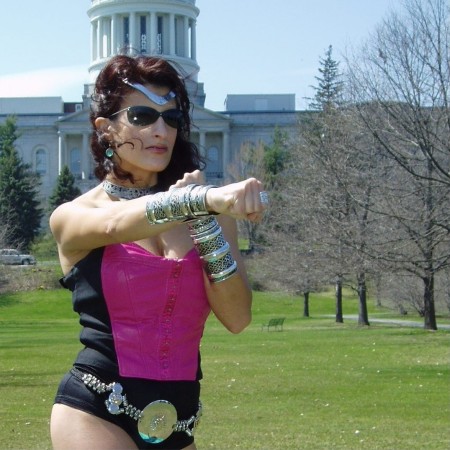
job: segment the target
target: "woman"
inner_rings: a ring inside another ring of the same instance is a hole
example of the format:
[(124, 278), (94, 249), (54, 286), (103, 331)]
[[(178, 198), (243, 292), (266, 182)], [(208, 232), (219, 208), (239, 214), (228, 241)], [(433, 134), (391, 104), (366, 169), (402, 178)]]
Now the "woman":
[(91, 118), (93, 128), (92, 151), (96, 163), (95, 174), (103, 183), (76, 199), (57, 208), (50, 217), (50, 226), (57, 242), (63, 274), (62, 284), (72, 291), (74, 310), (79, 313), (82, 329), (80, 340), (84, 347), (60, 384), (51, 416), (51, 437), (55, 449), (195, 448), (193, 433), (201, 414), (200, 385), (201, 373), (199, 347), (205, 321), (211, 310), (229, 331), (236, 333), (242, 331), (251, 321), (251, 292), (238, 250), (235, 219), (260, 220), (264, 211), (266, 198), (259, 181), (251, 179), (221, 187), (204, 186), (200, 170), (203, 164), (195, 145), (190, 142), (190, 104), (183, 80), (173, 66), (161, 58), (116, 56), (104, 67), (96, 81)]

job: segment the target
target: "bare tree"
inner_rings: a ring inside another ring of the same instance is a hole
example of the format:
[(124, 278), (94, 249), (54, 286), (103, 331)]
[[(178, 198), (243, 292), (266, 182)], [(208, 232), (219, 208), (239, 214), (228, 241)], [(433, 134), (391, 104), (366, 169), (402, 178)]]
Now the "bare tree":
[(404, 270), (420, 278), (423, 284), (424, 327), (430, 329), (436, 329), (434, 294), (435, 275), (449, 265), (448, 243), (450, 232), (450, 113), (448, 99), (450, 80), (450, 63), (449, 54), (450, 34), (448, 17), (449, 7), (446, 0), (406, 0), (404, 15), (393, 13), (382, 23), (356, 56), (347, 60), (353, 102), (359, 106), (359, 114), (368, 132), (372, 135), (383, 155), (391, 161), (393, 167), (384, 179), (385, 189), (379, 192), (378, 213), (392, 220), (393, 233), (388, 238), (382, 252), (384, 260), (394, 263), (399, 270)]
[[(290, 161), (283, 174), (280, 200), (275, 222), (271, 223), (270, 253), (270, 261), (278, 261), (277, 267), (282, 267), (285, 283), (305, 296), (305, 307), (311, 286), (336, 283), (336, 322), (343, 322), (342, 288), (346, 284), (352, 286), (359, 294), (359, 324), (369, 325), (367, 309), (367, 281), (376, 268), (369, 250), (373, 247), (368, 243), (376, 234), (376, 219), (372, 213), (373, 203), (372, 189), (379, 178), (376, 164), (378, 153), (372, 138), (361, 132), (358, 117), (351, 108), (343, 105), (343, 84), (337, 80), (336, 64), (331, 59), (331, 47), (323, 61), (324, 67), (321, 72), (326, 80), (325, 86), (335, 85), (336, 89), (317, 90), (313, 111), (305, 114), (300, 124), (298, 141), (292, 149)], [(331, 77), (327, 68), (333, 72)]]
[[(274, 205), (279, 205), (279, 190), (280, 180), (289, 157), (289, 138), (286, 132), (276, 127), (273, 134), (272, 141), (269, 145), (261, 141), (257, 143), (249, 142), (242, 145), (240, 151), (232, 162), (228, 167), (228, 177), (229, 181), (234, 182), (250, 177), (254, 177), (262, 181), (266, 191), (268, 191)], [(255, 244), (264, 240), (263, 231), (259, 224), (243, 221), (240, 225), (248, 239), (250, 252), (255, 249)], [(265, 223), (270, 222), (273, 214), (277, 208), (270, 209), (265, 217)]]
[[(264, 183), (266, 177), (264, 165), (265, 144), (261, 141), (256, 144), (252, 142), (247, 142), (242, 145), (237, 155), (227, 169), (227, 177), (229, 182), (235, 182), (240, 181), (249, 177), (255, 177)], [(258, 240), (258, 232), (259, 224), (248, 221), (239, 221), (239, 234), (247, 239), (250, 253), (254, 249), (255, 244)]]

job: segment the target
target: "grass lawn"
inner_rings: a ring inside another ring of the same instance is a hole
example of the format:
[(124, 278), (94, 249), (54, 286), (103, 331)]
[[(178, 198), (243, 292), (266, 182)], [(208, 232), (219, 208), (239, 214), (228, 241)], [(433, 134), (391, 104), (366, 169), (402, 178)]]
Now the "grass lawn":
[[(208, 321), (202, 346), (204, 415), (196, 437), (199, 450), (208, 449), (448, 449), (450, 432), (449, 349), (450, 332), (443, 330), (433, 332), (390, 324), (375, 323), (369, 327), (360, 327), (352, 320), (339, 325), (326, 316), (334, 313), (332, 294), (312, 295), (310, 303), (311, 318), (301, 318), (302, 306), (299, 299), (277, 294), (256, 293), (254, 301), (254, 321), (247, 331), (237, 336), (229, 335), (213, 316)], [(77, 319), (71, 308), (68, 292), (57, 290), (21, 293), (0, 297), (0, 449), (50, 449), (48, 420), (56, 387), (62, 375), (70, 366), (79, 348)], [(283, 332), (260, 330), (270, 317), (286, 316)], [(344, 314), (357, 314), (356, 299), (348, 297), (344, 301)], [(370, 307), (369, 317), (389, 317), (386, 311), (380, 311)]]

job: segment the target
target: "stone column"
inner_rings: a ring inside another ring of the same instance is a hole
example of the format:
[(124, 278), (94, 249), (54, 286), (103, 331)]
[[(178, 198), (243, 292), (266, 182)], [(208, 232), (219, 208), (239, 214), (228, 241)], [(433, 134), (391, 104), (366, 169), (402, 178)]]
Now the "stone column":
[(105, 57), (107, 57), (111, 56), (112, 50), (112, 34), (111, 30), (112, 22), (111, 24), (112, 18), (110, 17), (104, 19), (104, 44), (105, 48), (104, 53)]
[(196, 22), (195, 20), (191, 20), (191, 44), (190, 55), (191, 59), (195, 61), (196, 59)]
[(103, 58), (107, 57), (107, 43), (105, 37), (107, 27), (106, 26), (106, 21), (104, 17), (100, 18), (100, 50), (101, 48), (100, 56), (103, 60)]
[(183, 53), (183, 57), (188, 58), (189, 58), (190, 53), (189, 44), (189, 19), (187, 16), (183, 16), (183, 34), (184, 32), (183, 38), (184, 44)]
[(169, 14), (169, 54), (171, 55), (175, 55), (175, 16), (173, 13)]
[(83, 180), (89, 178), (90, 174), (90, 164), (91, 158), (89, 146), (89, 134), (87, 133), (83, 133), (82, 136), (82, 140), (81, 163), (81, 176)]
[(136, 14), (137, 13), (134, 12), (130, 13), (129, 24), (129, 48), (134, 49), (138, 48), (136, 44), (136, 34), (137, 36), (136, 28), (137, 30), (136, 23)]
[(98, 59), (98, 55), (97, 40), (96, 41), (98, 23), (97, 21), (93, 21), (92, 23), (91, 21), (91, 62), (92, 62)]
[(118, 16), (117, 14), (113, 14), (111, 18), (111, 54), (114, 55), (116, 54), (118, 50), (118, 46), (117, 41), (118, 43)]
[(200, 153), (202, 156), (206, 156), (206, 145), (205, 147), (206, 139), (206, 134), (204, 131), (200, 131), (199, 136), (199, 147)]
[(229, 140), (230, 136), (228, 130), (224, 130), (223, 132), (222, 145), (223, 149), (222, 150), (222, 162), (223, 168), (222, 166), (223, 175), (225, 178), (225, 173), (227, 169), (227, 167), (231, 160), (230, 155)]
[(64, 132), (58, 131), (58, 174), (60, 174), (64, 165), (65, 165), (65, 136)]
[(97, 22), (97, 43), (96, 41), (97, 47), (97, 60), (100, 60), (102, 56), (102, 46), (101, 48), (102, 40), (102, 26), (101, 19), (98, 19)]
[(150, 16), (150, 28), (148, 32), (149, 37), (150, 36), (149, 47), (148, 51), (152, 54), (156, 53), (157, 28), (157, 17), (155, 13), (151, 11)]

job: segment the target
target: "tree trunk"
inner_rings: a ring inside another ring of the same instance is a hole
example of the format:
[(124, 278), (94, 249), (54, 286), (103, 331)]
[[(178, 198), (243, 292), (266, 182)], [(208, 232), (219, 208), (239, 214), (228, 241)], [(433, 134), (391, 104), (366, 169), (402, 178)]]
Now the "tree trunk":
[(304, 297), (304, 302), (303, 317), (309, 317), (309, 292), (305, 291), (303, 295)]
[(434, 274), (430, 273), (428, 277), (423, 277), (424, 287), (424, 329), (437, 330), (437, 325), (436, 320), (434, 298)]
[(376, 276), (375, 282), (376, 288), (376, 305), (379, 309), (380, 308), (382, 307), (381, 294), (382, 279), (380, 274), (379, 274), (377, 275)]
[(358, 290), (359, 304), (359, 308), (358, 325), (364, 325), (369, 326), (370, 324), (368, 319), (367, 300), (367, 294), (365, 274), (363, 271), (358, 274)]
[(343, 318), (342, 303), (342, 277), (343, 276), (339, 275), (336, 278), (336, 283), (335, 287), (336, 291), (336, 322), (340, 323), (344, 322)]

